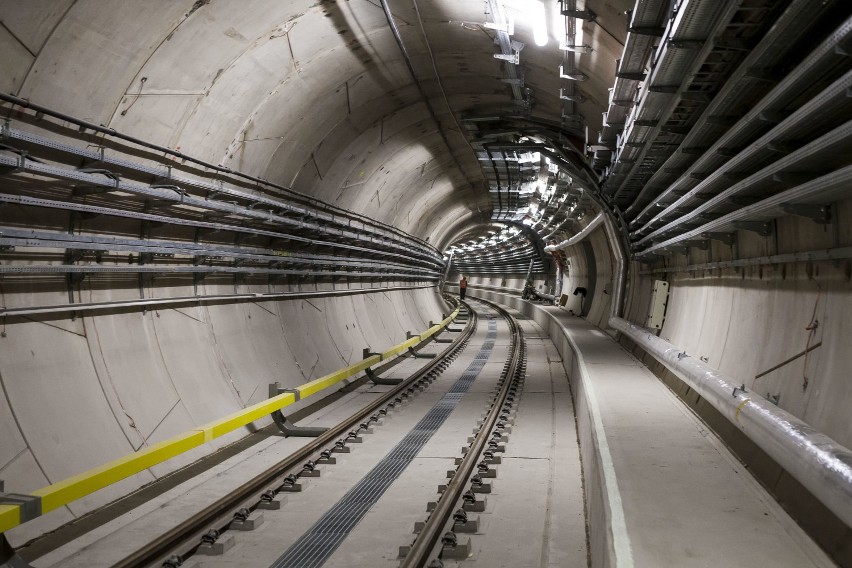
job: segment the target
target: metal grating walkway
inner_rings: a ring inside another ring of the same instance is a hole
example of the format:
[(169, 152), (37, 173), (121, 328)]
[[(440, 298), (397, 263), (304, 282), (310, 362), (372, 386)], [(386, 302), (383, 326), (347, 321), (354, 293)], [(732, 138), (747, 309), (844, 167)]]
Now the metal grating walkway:
[(273, 564), (273, 568), (315, 568), (323, 565), (353, 529), (405, 469), (449, 416), (479, 374), (492, 352), (496, 337), (496, 323), (493, 313), (487, 313), (488, 331), (482, 347), (462, 375), (414, 427), (385, 457), (330, 509)]

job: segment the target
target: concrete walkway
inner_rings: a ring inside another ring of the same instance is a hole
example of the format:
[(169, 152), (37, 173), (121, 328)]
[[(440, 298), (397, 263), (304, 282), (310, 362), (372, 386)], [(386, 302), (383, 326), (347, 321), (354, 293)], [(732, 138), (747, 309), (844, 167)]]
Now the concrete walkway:
[[(718, 439), (675, 395), (642, 364), (601, 330), (559, 308), (533, 305), (516, 297), (476, 290), (475, 294), (514, 307), (536, 320), (553, 337), (571, 377), (576, 402), (584, 460), (586, 491), (593, 509), (596, 491), (603, 496), (602, 517), (591, 511), (592, 566), (605, 565), (601, 560), (609, 555), (617, 566), (742, 567), (767, 566), (797, 568), (835, 565), (790, 518)], [(608, 518), (604, 527), (595, 519)]]

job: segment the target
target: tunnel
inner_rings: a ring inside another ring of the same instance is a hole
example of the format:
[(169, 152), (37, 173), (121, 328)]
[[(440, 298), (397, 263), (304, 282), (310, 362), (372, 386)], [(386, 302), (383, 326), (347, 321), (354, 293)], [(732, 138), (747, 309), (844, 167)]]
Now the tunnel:
[(843, 0), (0, 0), (0, 566), (458, 566), (569, 567), (852, 566), (852, 3)]

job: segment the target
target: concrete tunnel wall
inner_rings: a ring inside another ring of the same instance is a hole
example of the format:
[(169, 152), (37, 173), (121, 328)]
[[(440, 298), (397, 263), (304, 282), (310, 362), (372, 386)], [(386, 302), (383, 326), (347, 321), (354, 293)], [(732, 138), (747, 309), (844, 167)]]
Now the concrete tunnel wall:
[[(57, 110), (193, 156), (270, 180), (400, 228), (440, 246), (488, 200), (475, 194), (451, 159), (409, 76), (380, 9), (304, 1), (256, 0), (236, 11), (230, 2), (166, 2), (152, 9), (148, 3), (122, 2), (119, 9), (107, 9), (97, 0), (43, 0), (28, 2), (25, 11), (15, 2), (0, 0), (1, 89)], [(404, 340), (406, 331), (420, 331), (449, 311), (433, 288), (292, 301), (258, 302), (124, 312), (78, 318), (6, 318), (0, 340), (0, 475), (8, 492), (29, 492), (265, 399), (270, 381), (293, 387), (360, 359), (363, 347), (382, 349)], [(186, 464), (248, 433), (245, 428), (11, 531), (8, 536), (15, 546)], [(69, 300), (63, 278), (0, 282), (0, 304), (9, 307), (61, 304)], [(75, 302), (139, 298), (135, 278), (88, 278)], [(195, 294), (191, 278), (157, 277), (146, 284), (145, 297), (181, 297)], [(114, 219), (105, 227), (98, 218), (80, 226), (80, 234), (135, 234), (135, 223)], [(212, 277), (199, 284), (198, 294), (234, 293), (234, 279)], [(62, 231), (67, 221), (59, 212), (44, 211), (36, 221), (39, 227)], [(285, 285), (254, 284), (249, 278), (239, 292), (279, 292), (291, 289)], [(23, 122), (15, 127), (39, 132), (40, 125)], [(478, 172), (476, 160), (468, 155), (467, 169)], [(177, 227), (169, 237), (185, 238)], [(355, 288), (377, 285), (353, 282)]]
[[(587, 320), (602, 328), (606, 327), (610, 316), (614, 268), (613, 263), (613, 254), (604, 229), (600, 227), (592, 232), (583, 242), (572, 245), (564, 249), (567, 262), (567, 269), (563, 274), (562, 294), (568, 294), (568, 301), (565, 306), (565, 310), (573, 310), (577, 315), (581, 313), (580, 296), (573, 296), (573, 291), (580, 286), (588, 289), (589, 293), (584, 302), (583, 309)], [(523, 290), (526, 274), (501, 276), (475, 275), (469, 275), (469, 282), (474, 286), (479, 285), (490, 288), (515, 290), (519, 292)], [(550, 293), (550, 288), (554, 286), (555, 274), (532, 274), (536, 289)], [(454, 271), (449, 279), (454, 291), (457, 291), (458, 273)], [(593, 257), (590, 263), (587, 246), (589, 246)]]
[[(415, 290), (381, 291), (348, 296), (300, 300), (255, 302), (162, 309), (77, 318), (28, 321), (17, 318), (7, 320), (0, 344), (0, 382), (5, 395), (0, 401), (0, 475), (6, 482), (6, 491), (29, 492), (229, 414), (268, 397), (268, 384), (278, 381), (285, 387), (294, 387), (361, 359), (363, 348), (384, 349), (404, 339), (406, 332), (426, 329), (430, 320), (437, 321), (448, 309), (430, 287)], [(181, 467), (247, 434), (249, 429), (240, 429), (7, 533), (13, 544), (20, 544)], [(83, 295), (86, 300), (109, 300), (128, 295), (112, 290), (87, 290)], [(7, 304), (16, 300), (0, 285), (0, 300)], [(175, 297), (192, 293), (178, 287), (168, 289)], [(208, 286), (207, 293), (227, 292), (215, 284)]]
[[(23, 11), (13, 0), (0, 0), (0, 48), (8, 55), (0, 61), (0, 88), (54, 109), (274, 181), (398, 227), (443, 248), (468, 225), (485, 221), (491, 204), (485, 191), (469, 183), (483, 175), (461, 132), (451, 127), (447, 135), (462, 164), (456, 167), (409, 77), (380, 9), (333, 2), (253, 0), (237, 11), (228, 2), (167, 1), (154, 10), (145, 2), (121, 2), (121, 10), (105, 10), (99, 0), (30, 0)], [(447, 310), (433, 289), (301, 301), (250, 303), (122, 313), (73, 319), (7, 319), (0, 342), (0, 475), (9, 491), (27, 492), (264, 398), (268, 381), (294, 385), (349, 363), (367, 345), (380, 348), (397, 342)], [(850, 353), (850, 262), (799, 264), (665, 274), (673, 285), (663, 337), (757, 390), (780, 394), (779, 405), (846, 445), (852, 447)], [(737, 249), (719, 246), (671, 258), (678, 265), (852, 245), (852, 201), (836, 207), (837, 243), (822, 226), (800, 217), (781, 217), (771, 238), (739, 231)], [(11, 532), (15, 545), (154, 479), (218, 446), (213, 445), (169, 462)], [(450, 106), (505, 104), (503, 91), (482, 92), (471, 85), (493, 80), (489, 54), (476, 66), (460, 69), (445, 81)], [(604, 328), (609, 315), (614, 264), (602, 227), (588, 238), (594, 257), (595, 287), (587, 319)], [(64, 282), (16, 287), (0, 281), (0, 300), (7, 308), (67, 302)], [(635, 263), (628, 288), (628, 320), (644, 323), (654, 275), (639, 275), (645, 265)], [(814, 304), (820, 324), (811, 342), (823, 344), (808, 355), (812, 384), (801, 390), (801, 359), (755, 382), (754, 375), (804, 350)], [(583, 245), (565, 251), (571, 264), (562, 291), (589, 285), (591, 266)], [(103, 281), (84, 293), (84, 301), (139, 298), (135, 283)], [(585, 85), (605, 92), (621, 49), (594, 51), (604, 71)], [(160, 279), (145, 291), (152, 297), (193, 295), (191, 283)], [(417, 33), (405, 35), (417, 67), (429, 69), (425, 46)], [(513, 278), (471, 278), (472, 284), (523, 288), (523, 274)], [(198, 293), (233, 292), (233, 282), (207, 279)], [(446, 105), (434, 105), (440, 121), (453, 124)], [(549, 96), (541, 105), (558, 105), (555, 82)], [(409, 7), (399, 7), (400, 20), (414, 21)], [(481, 5), (471, 2), (470, 18), (481, 19)], [(439, 87), (429, 78), (425, 87), (434, 98)], [(447, 34), (470, 34), (458, 25)], [(531, 86), (545, 74), (529, 73)]]
[[(665, 321), (660, 336), (724, 373), (741, 380), (749, 390), (779, 398), (778, 405), (848, 447), (852, 446), (852, 423), (849, 419), (849, 402), (852, 398), (852, 383), (848, 379), (848, 370), (852, 365), (852, 352), (848, 349), (852, 317), (852, 262), (846, 260), (831, 262), (791, 262), (747, 267), (675, 272), (663, 275), (639, 274), (646, 267), (638, 263), (633, 264), (627, 319), (642, 324), (646, 320), (654, 279), (665, 279), (671, 284)], [(837, 233), (804, 217), (786, 216), (778, 220), (776, 233), (766, 238), (744, 230), (737, 233), (738, 257), (756, 257), (831, 248), (833, 238), (842, 246), (852, 245), (851, 201), (835, 204)], [(734, 252), (730, 246), (715, 242), (711, 250), (691, 249), (689, 257), (681, 255), (672, 262), (678, 266), (730, 260)], [(810, 377), (807, 388), (803, 387), (803, 375)], [(819, 322), (813, 331), (806, 329), (813, 321)], [(809, 345), (807, 361), (802, 354)]]

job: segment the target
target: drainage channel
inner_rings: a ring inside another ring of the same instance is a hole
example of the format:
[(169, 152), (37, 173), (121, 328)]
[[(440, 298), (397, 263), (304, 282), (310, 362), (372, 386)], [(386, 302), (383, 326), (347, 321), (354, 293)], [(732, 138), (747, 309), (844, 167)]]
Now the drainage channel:
[(469, 516), (469, 512), (481, 512), (485, 510), (485, 501), (476, 495), (491, 492), (491, 484), (484, 480), (497, 477), (494, 466), (502, 462), (498, 455), (506, 451), (505, 445), (514, 422), (518, 399), (522, 390), (526, 368), (526, 350), (521, 328), (509, 313), (498, 305), (479, 299), (502, 315), (509, 324), (512, 340), (509, 356), (486, 413), (478, 423), (473, 435), (462, 449), (462, 457), (456, 460), (457, 469), (446, 472), (450, 482), (438, 487), (437, 501), (428, 504), (427, 509), (430, 513), (427, 519), (414, 527), (416, 535), (411, 545), (400, 546), (401, 568), (421, 568), (444, 567), (444, 560), (464, 560), (471, 556), (471, 538), (460, 538), (458, 534), (479, 532), (479, 519)]
[(384, 458), (341, 499), (330, 509), (273, 564), (273, 568), (316, 568), (323, 565), (352, 530), (383, 495), (448, 418), (475, 380), (492, 353), (497, 333), (497, 327), (493, 314), (487, 314), (488, 330), (485, 341), (477, 354), (461, 376), (441, 398)]

